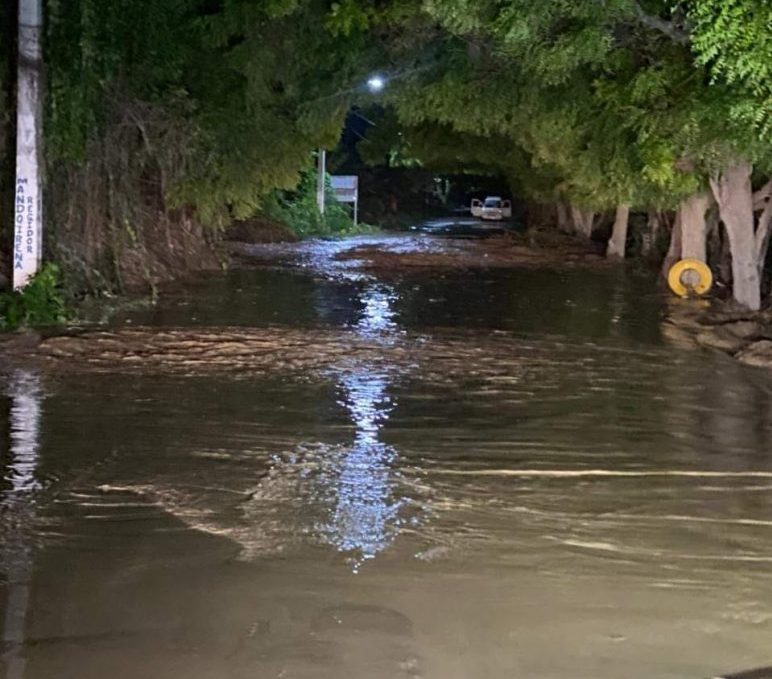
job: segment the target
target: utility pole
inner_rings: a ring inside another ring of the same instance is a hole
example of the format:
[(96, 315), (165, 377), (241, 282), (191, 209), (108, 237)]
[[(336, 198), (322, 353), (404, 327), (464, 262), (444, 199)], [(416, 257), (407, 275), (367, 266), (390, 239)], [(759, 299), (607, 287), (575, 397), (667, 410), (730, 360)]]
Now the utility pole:
[(13, 289), (23, 288), (40, 268), (42, 256), (42, 192), (41, 169), (42, 131), (42, 27), (43, 21), (42, 0), (19, 0), (18, 29), (17, 149), (13, 261)]
[(320, 214), (324, 215), (325, 211), (326, 178), (326, 152), (323, 148), (318, 150), (317, 167), (317, 204)]

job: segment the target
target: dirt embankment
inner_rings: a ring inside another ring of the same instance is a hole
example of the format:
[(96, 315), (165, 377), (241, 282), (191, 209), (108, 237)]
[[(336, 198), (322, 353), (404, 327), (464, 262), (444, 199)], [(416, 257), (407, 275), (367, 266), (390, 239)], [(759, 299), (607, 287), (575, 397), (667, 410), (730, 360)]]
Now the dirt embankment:
[(234, 222), (225, 232), (224, 237), (225, 241), (252, 244), (295, 242), (299, 241), (298, 235), (286, 225), (278, 221), (265, 216), (261, 216)]
[[(229, 257), (229, 248), (222, 241), (235, 241), (252, 244), (297, 242), (298, 236), (284, 224), (265, 218), (258, 218), (236, 222), (222, 234), (206, 229), (189, 216), (179, 213), (159, 214), (152, 226), (146, 223), (141, 229), (56, 229), (52, 232), (46, 258), (55, 260), (66, 274), (68, 287), (75, 293), (100, 293), (106, 291), (144, 292), (164, 282), (185, 278), (195, 273), (220, 269)], [(3, 248), (0, 263), (0, 290), (8, 289), (10, 285), (9, 255)]]
[(198, 272), (220, 269), (229, 259), (228, 246), (222, 241), (236, 241), (250, 243), (266, 243), (295, 242), (299, 239), (287, 226), (267, 218), (257, 218), (235, 222), (221, 234), (217, 234), (203, 227), (187, 216), (176, 219), (159, 218), (157, 229), (144, 231), (141, 237), (123, 245), (117, 252), (115, 263), (116, 275), (123, 290), (135, 291), (154, 287), (160, 283), (184, 278)]
[(155, 286), (159, 283), (185, 277), (199, 271), (208, 270), (215, 270), (221, 267), (225, 257), (224, 253), (217, 238), (206, 232), (204, 228), (192, 221), (183, 219), (172, 229), (159, 229), (155, 236), (145, 237), (141, 243), (134, 247), (122, 249), (118, 262), (118, 267), (121, 285), (126, 290), (140, 290)]

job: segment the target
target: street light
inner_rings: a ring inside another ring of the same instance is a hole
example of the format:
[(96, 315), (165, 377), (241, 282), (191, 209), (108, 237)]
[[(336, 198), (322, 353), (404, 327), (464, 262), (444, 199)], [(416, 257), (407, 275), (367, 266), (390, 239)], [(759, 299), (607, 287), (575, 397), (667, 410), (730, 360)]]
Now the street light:
[(367, 81), (367, 86), (369, 91), (374, 94), (379, 93), (385, 88), (386, 82), (385, 78), (382, 76), (377, 74), (373, 74)]
[[(317, 204), (320, 214), (324, 215), (325, 209), (325, 195), (326, 163), (326, 151), (319, 148), (317, 159)], [(367, 80), (365, 84), (369, 92), (373, 94), (377, 94), (383, 91), (386, 86), (387, 82), (386, 78), (379, 74), (373, 74)]]

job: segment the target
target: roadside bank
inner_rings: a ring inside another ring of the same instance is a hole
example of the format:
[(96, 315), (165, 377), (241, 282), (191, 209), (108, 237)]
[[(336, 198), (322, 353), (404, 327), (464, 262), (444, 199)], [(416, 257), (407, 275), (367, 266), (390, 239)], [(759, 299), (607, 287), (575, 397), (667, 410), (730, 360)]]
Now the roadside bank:
[(667, 336), (681, 346), (690, 347), (699, 347), (717, 351), (730, 355), (745, 365), (772, 369), (772, 310), (753, 312), (739, 308), (730, 302), (715, 300), (710, 301), (680, 300), (675, 299), (670, 302), (666, 332)]

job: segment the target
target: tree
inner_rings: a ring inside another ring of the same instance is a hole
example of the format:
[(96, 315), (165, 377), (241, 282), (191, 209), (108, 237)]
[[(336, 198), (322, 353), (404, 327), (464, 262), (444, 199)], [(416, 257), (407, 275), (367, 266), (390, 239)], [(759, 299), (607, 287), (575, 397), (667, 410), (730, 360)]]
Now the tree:
[[(590, 233), (593, 212), (612, 210), (625, 205), (643, 206), (653, 202), (675, 201), (677, 195), (693, 190), (696, 181), (662, 165), (674, 165), (677, 155), (644, 121), (652, 106), (660, 106), (670, 86), (677, 91), (677, 72), (669, 74), (657, 61), (645, 26), (639, 26), (630, 3), (573, 3), (569, 6), (519, 0), (507, 3), (476, 3), (474, 7), (451, 0), (429, 4), (429, 15), (457, 38), (447, 43), (438, 65), (431, 74), (405, 86), (395, 97), (395, 106), (404, 122), (413, 125), (423, 120), (439, 122), (461, 133), (504, 137), (530, 159), (529, 174), (553, 178), (552, 194), (573, 204), (574, 221), (583, 232)], [(632, 27), (619, 45), (614, 41), (617, 32), (629, 23)], [(622, 218), (616, 222), (621, 229), (627, 222)]]
[(172, 242), (176, 234), (191, 232), (200, 240), (199, 224), (215, 229), (256, 212), (275, 189), (294, 189), (315, 148), (334, 146), (354, 94), (351, 85), (362, 72), (363, 36), (339, 39), (339, 27), (325, 25), (329, 5), (321, 0), (274, 0), (266, 4), (239, 0), (225, 3), (193, 0), (48, 0), (47, 46), (50, 53), (49, 90), (47, 105), (47, 166), (51, 182), (51, 209), (58, 229), (55, 240), (58, 256), (67, 258), (68, 271), (79, 267), (88, 278), (95, 269), (106, 272), (112, 283), (120, 284), (123, 252), (150, 248), (155, 239)]
[(764, 138), (769, 139), (772, 135), (772, 29), (772, 4), (764, 0), (692, 0), (684, 5), (692, 21), (691, 43), (697, 56), (698, 63), (708, 68), (714, 82), (725, 82), (736, 87), (743, 95), (736, 98), (731, 111), (733, 117), (758, 129)]
[[(418, 14), (453, 37), (442, 44), (434, 71), (394, 93), (394, 106), (407, 125), (431, 120), (468, 134), (505, 136), (529, 155), (533, 172), (556, 177), (555, 196), (571, 202), (576, 220), (586, 231), (593, 212), (614, 210), (618, 218), (608, 253), (621, 256), (629, 209), (679, 209), (687, 216), (678, 220), (688, 251), (703, 252), (704, 212), (700, 215), (701, 194), (710, 178), (732, 248), (736, 298), (739, 303), (758, 309), (760, 284), (758, 265), (762, 245), (767, 244), (768, 212), (755, 193), (759, 216), (754, 222), (753, 194), (748, 173), (754, 168), (762, 177), (769, 169), (769, 144), (764, 140), (769, 90), (769, 6), (761, 0), (694, 1), (675, 6), (663, 1), (612, 0), (608, 2), (537, 3), (526, 0), (467, 2), (463, 0), (432, 0)], [(431, 42), (436, 31), (423, 31)], [(746, 183), (732, 176), (748, 174)], [(706, 66), (714, 76), (711, 82), (706, 76)]]
[(772, 171), (772, 5), (762, 0), (694, 0), (687, 5), (693, 24), (692, 43), (699, 63), (707, 67), (712, 77), (713, 91), (728, 92), (723, 101), (724, 119), (720, 122), (711, 117), (715, 141), (710, 146), (712, 153), (710, 159), (711, 187), (731, 244), (735, 300), (752, 309), (760, 307), (760, 287), (769, 243), (772, 218), (772, 182), (767, 182), (754, 194), (754, 170), (764, 178)]

